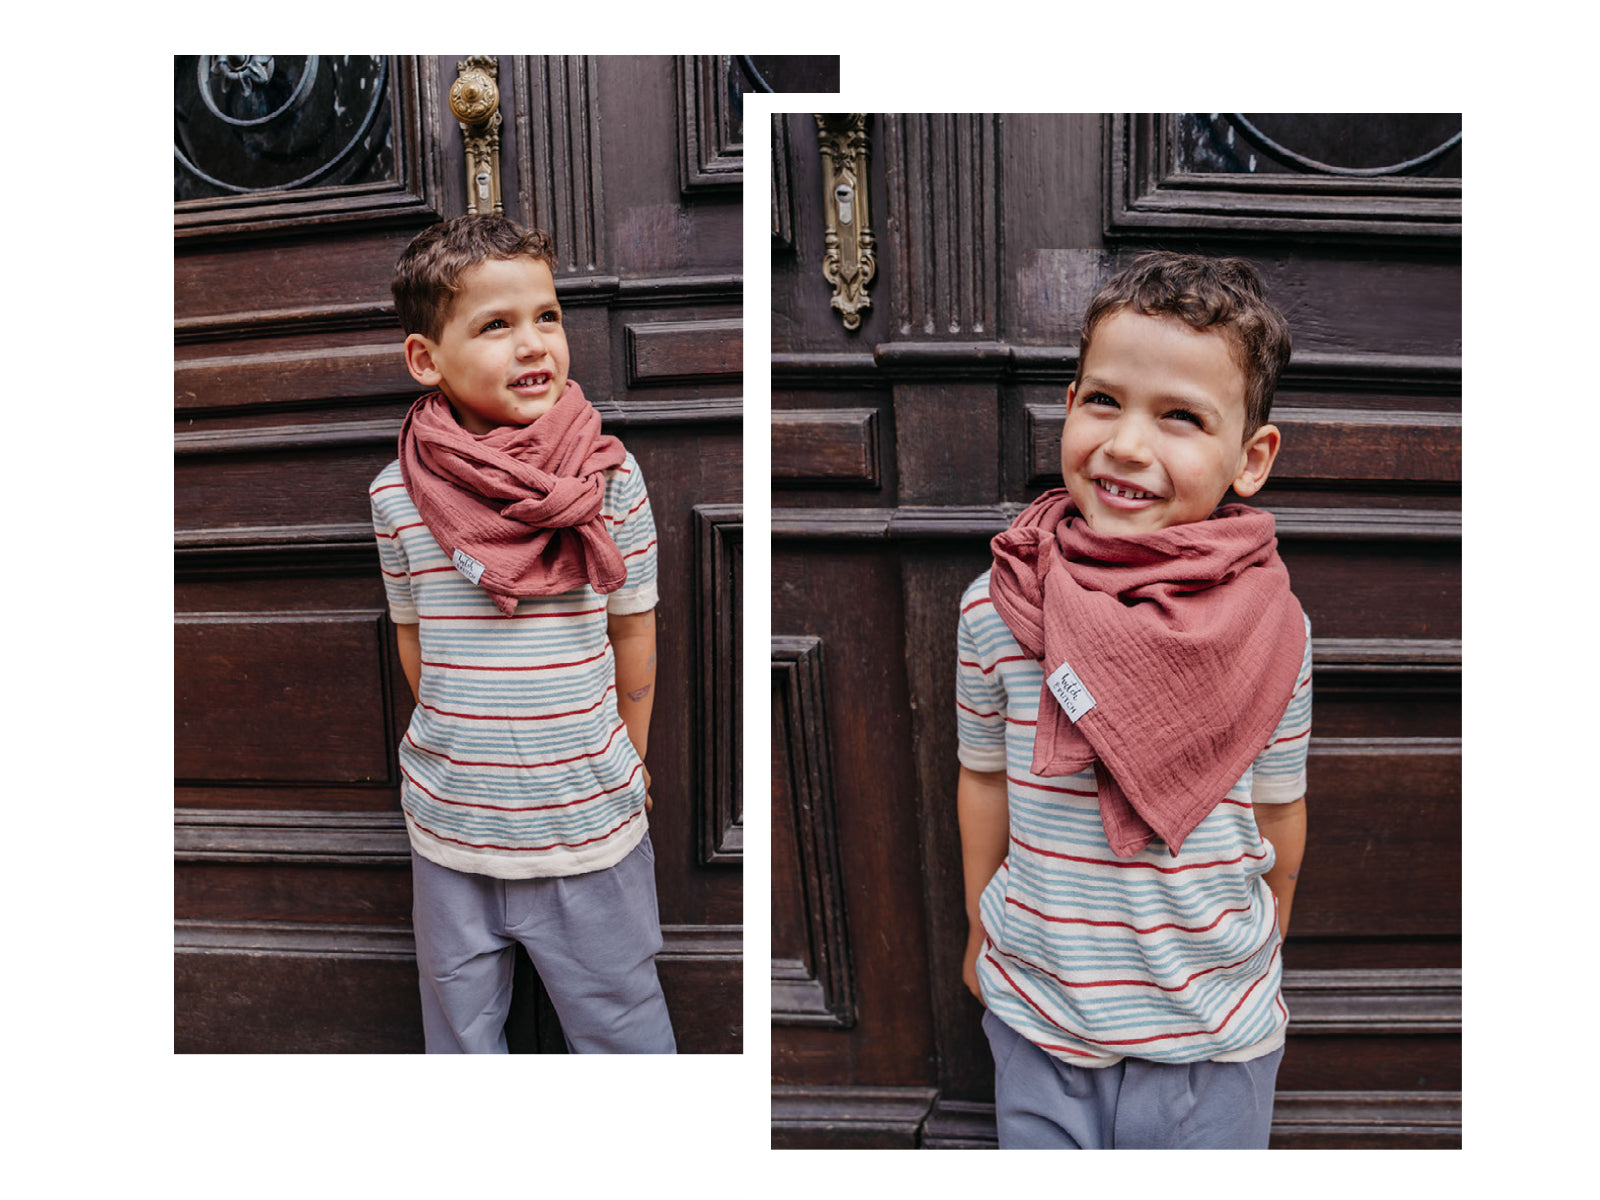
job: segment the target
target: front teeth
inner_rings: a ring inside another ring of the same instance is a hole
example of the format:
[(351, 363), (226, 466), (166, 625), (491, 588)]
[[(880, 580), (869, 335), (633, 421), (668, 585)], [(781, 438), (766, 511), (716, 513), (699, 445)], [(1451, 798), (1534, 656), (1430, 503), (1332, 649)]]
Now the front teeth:
[(1133, 489), (1120, 487), (1107, 481), (1098, 481), (1099, 486), (1116, 496), (1124, 498), (1134, 498), (1138, 499), (1149, 498), (1156, 498), (1151, 494)]

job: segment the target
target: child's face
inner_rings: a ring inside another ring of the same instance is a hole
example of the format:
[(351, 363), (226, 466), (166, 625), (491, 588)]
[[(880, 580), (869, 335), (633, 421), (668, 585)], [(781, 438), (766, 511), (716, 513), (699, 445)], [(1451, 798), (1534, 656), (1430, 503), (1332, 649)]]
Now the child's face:
[(1207, 519), (1230, 486), (1241, 496), (1251, 496), (1265, 481), (1280, 439), (1277, 429), (1267, 424), (1245, 441), (1245, 379), (1221, 333), (1195, 331), (1179, 318), (1154, 317), (1123, 309), (1102, 320), (1093, 333), (1079, 383), (1070, 387), (1061, 450), (1064, 480), (1076, 506), (1095, 532), (1116, 535), (1152, 532), (1173, 525)]
[(462, 272), (447, 322), (436, 342), (416, 333), (406, 339), (407, 364), (415, 378), (427, 387), (437, 387), (451, 402), (460, 424), (474, 434), (483, 434), (498, 426), (529, 424), (551, 408), (565, 388), (569, 367), (569, 351), (550, 267), (537, 259), (522, 257), (507, 260), (487, 259)]

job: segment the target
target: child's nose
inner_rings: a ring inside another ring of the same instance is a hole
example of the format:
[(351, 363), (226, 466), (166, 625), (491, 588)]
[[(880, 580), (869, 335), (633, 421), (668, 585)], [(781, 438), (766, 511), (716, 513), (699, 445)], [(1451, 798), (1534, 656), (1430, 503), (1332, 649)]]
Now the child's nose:
[(520, 356), (527, 357), (541, 357), (545, 352), (545, 339), (539, 326), (535, 324), (524, 328), (519, 339), (518, 350)]
[(1105, 447), (1108, 454), (1123, 461), (1147, 461), (1150, 455), (1149, 446), (1149, 432), (1144, 421), (1136, 416), (1125, 415), (1118, 421)]

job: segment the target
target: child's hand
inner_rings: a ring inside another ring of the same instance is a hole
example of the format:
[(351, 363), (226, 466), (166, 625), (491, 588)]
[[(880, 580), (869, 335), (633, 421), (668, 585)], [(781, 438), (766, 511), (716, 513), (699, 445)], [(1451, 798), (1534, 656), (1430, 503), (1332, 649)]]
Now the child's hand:
[(974, 923), (970, 926), (969, 937), (962, 966), (962, 979), (969, 991), (982, 1003), (982, 998), (978, 984), (976, 962), (987, 936), (982, 924)]

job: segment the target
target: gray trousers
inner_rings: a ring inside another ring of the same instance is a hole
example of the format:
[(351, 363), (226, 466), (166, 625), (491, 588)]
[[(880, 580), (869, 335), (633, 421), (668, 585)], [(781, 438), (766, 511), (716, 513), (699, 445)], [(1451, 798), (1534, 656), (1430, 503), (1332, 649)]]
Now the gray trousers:
[(426, 1049), (428, 1053), (506, 1053), (504, 1026), (510, 1006), (515, 942), (524, 945), (557, 1011), (570, 1053), (675, 1053), (675, 1041), (653, 959), (662, 946), (655, 890), (653, 849), (648, 835), (622, 860), (610, 868), (574, 876), (510, 880), (451, 870), (412, 853), (414, 893), (413, 914)]
[(996, 1063), (996, 1114), (1001, 1148), (1124, 1149), (1266, 1149), (1269, 1141), (1276, 1076), (1284, 1049), (1244, 1062), (1159, 1063), (1130, 1057), (1105, 1068), (1078, 1067), (1049, 1055), (986, 1010), (982, 1020)]

